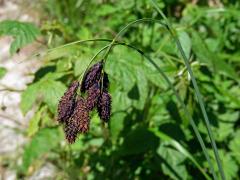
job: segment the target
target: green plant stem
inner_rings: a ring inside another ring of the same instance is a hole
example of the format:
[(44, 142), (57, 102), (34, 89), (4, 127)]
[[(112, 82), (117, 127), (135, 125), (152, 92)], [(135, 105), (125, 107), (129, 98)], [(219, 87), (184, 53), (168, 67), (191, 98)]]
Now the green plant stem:
[(43, 52), (34, 54), (30, 56), (26, 59), (23, 60), (18, 63), (19, 64), (20, 64), (28, 60), (30, 60), (36, 57), (43, 56), (43, 54), (46, 54), (55, 50), (67, 47), (73, 45), (80, 44), (88, 42), (104, 41), (110, 42), (109, 41), (109, 39), (99, 38), (95, 39), (92, 39), (80, 40), (69, 43), (53, 48), (51, 48)]
[(205, 123), (208, 133), (214, 153), (220, 173), (221, 177), (222, 180), (225, 180), (225, 176), (220, 159), (218, 152), (218, 151), (213, 135), (209, 121), (208, 115), (207, 115), (204, 103), (202, 99), (202, 95), (201, 94), (195, 78), (188, 60), (184, 52), (180, 42), (174, 30), (169, 22), (167, 17), (164, 14), (159, 8), (155, 0), (151, 0), (152, 3), (157, 11), (161, 15), (165, 22), (167, 26), (167, 28), (171, 34), (176, 43), (177, 46), (183, 58), (184, 62), (191, 77), (191, 80), (195, 90), (197, 98), (199, 102), (200, 107), (205, 121)]
[(50, 52), (51, 51), (59, 49), (73, 45), (78, 44), (84, 43), (87, 42), (92, 42), (101, 41), (105, 41), (109, 42), (109, 39), (99, 38), (95, 39), (91, 39), (81, 40), (76, 41), (66, 44), (64, 44), (64, 45), (53, 48), (47, 50), (46, 53)]
[(107, 59), (108, 55), (110, 52), (114, 44), (118, 39), (120, 37), (124, 34), (126, 29), (127, 29), (133, 25), (139, 22), (143, 22), (144, 21), (149, 22), (157, 22), (163, 26), (164, 26), (166, 25), (159, 20), (155, 20), (153, 21), (153, 19), (151, 18), (144, 18), (142, 19), (138, 19), (134, 21), (133, 21), (128, 24), (117, 33), (117, 34), (109, 45), (110, 45), (106, 51), (102, 59), (105, 61)]
[(225, 180), (225, 176), (221, 163), (218, 151), (213, 135), (211, 128), (211, 127), (208, 116), (206, 110), (203, 100), (203, 99), (198, 86), (196, 80), (194, 76), (190, 65), (185, 54), (179, 41), (177, 37), (174, 37), (178, 47), (180, 51), (185, 62), (185, 64), (189, 73), (191, 77), (191, 80), (193, 84), (194, 88), (196, 92), (197, 98), (199, 102), (200, 107), (205, 121), (206, 127), (208, 132), (212, 147), (213, 147), (215, 157), (217, 162), (218, 168), (219, 169), (222, 180)]
[[(83, 76), (80, 75), (78, 80), (79, 80), (81, 83), (82, 79), (88, 70), (93, 61), (94, 61), (99, 54), (109, 47), (109, 45), (107, 45), (105, 46), (98, 51), (91, 59), (86, 69), (83, 74)], [(106, 39), (105, 39), (101, 41), (106, 41)], [(87, 42), (86, 40), (85, 42)]]

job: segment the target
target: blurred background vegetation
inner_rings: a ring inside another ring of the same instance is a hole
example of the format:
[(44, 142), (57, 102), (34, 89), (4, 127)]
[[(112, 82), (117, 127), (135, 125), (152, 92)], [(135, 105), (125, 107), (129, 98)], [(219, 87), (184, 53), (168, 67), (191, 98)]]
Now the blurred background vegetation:
[[(0, 35), (9, 35), (9, 29), (16, 27), (20, 32), (27, 32), (24, 37), (19, 32), (10, 34), (23, 39), (11, 46), (11, 54), (15, 52), (24, 45), (32, 41), (37, 37), (42, 46), (40, 50), (44, 54), (37, 57), (42, 63), (41, 68), (34, 74), (35, 78), (23, 93), (20, 106), (24, 115), (35, 106), (35, 113), (29, 123), (29, 128), (24, 130), (25, 136), (29, 139), (16, 159), (3, 159), (4, 166), (17, 170), (19, 178), (26, 178), (48, 161), (57, 168), (54, 179), (205, 179), (204, 173), (211, 177), (209, 166), (189, 122), (171, 90), (155, 69), (140, 55), (136, 52), (123, 46), (115, 46), (109, 56), (105, 69), (110, 79), (110, 91), (112, 95), (112, 116), (109, 124), (103, 127), (96, 113), (92, 113), (90, 132), (85, 135), (80, 135), (76, 143), (68, 146), (64, 138), (63, 130), (56, 121), (56, 110), (58, 101), (70, 83), (81, 75), (92, 57), (109, 42), (93, 42), (73, 45), (55, 49), (46, 53), (46, 50), (78, 40), (102, 38), (112, 39), (128, 23), (139, 18), (150, 18), (161, 19), (148, 0), (93, 0), (89, 1), (79, 0), (42, 0), (33, 2), (31, 7), (40, 12), (40, 22), (37, 28), (32, 25), (7, 21), (0, 23)], [(176, 30), (185, 52), (189, 60), (203, 97), (210, 120), (225, 174), (227, 179), (240, 179), (240, 121), (239, 117), (240, 103), (240, 91), (239, 87), (240, 79), (240, 2), (232, 0), (157, 0), (158, 5), (169, 19)], [(215, 172), (219, 175), (207, 131), (203, 122), (203, 118), (186, 68), (174, 42), (168, 32), (159, 25), (145, 22), (130, 28), (119, 40), (134, 45), (143, 51), (154, 60), (168, 76), (183, 99), (192, 115), (203, 138), (214, 164)], [(25, 1), (23, 6), (29, 2)]]

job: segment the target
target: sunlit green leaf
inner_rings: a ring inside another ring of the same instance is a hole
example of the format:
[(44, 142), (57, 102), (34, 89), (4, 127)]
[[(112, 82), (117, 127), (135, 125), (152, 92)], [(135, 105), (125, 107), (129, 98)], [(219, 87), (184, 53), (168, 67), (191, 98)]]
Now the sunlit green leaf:
[(11, 45), (10, 49), (10, 53), (12, 54), (14, 53), (19, 49), (28, 44), (33, 42), (40, 34), (40, 32), (39, 30), (34, 24), (30, 23), (22, 22), (11, 20), (6, 20), (1, 22), (0, 23), (0, 36), (5, 35), (9, 35), (13, 37), (14, 39), (14, 40)]
[(60, 136), (59, 135), (58, 129), (52, 128), (46, 128), (41, 130), (33, 137), (33, 138), (29, 144), (26, 147), (24, 151), (23, 157), (23, 161), (21, 169), (22, 169), (25, 173), (31, 164), (32, 166), (32, 163), (40, 158), (44, 155), (46, 156), (50, 150), (51, 150), (57, 147), (57, 145), (60, 141), (62, 137)]
[(30, 121), (29, 123), (28, 132), (28, 136), (32, 136), (33, 135), (38, 131), (39, 127), (39, 123), (41, 119), (41, 116), (42, 110), (38, 110), (40, 111), (37, 111)]
[(74, 68), (74, 72), (75, 76), (79, 76), (79, 75), (83, 76), (85, 72), (85, 71), (88, 67), (90, 63), (90, 59), (87, 57), (79, 57), (76, 62)]
[[(157, 151), (158, 155), (164, 159), (162, 163), (162, 169), (165, 174), (169, 176), (173, 179), (187, 179), (187, 170), (183, 162), (184, 161), (186, 157), (182, 156), (182, 153), (181, 153), (174, 149), (168, 146), (169, 143), (162, 143), (159, 147)], [(174, 157), (173, 155), (174, 153)]]
[(186, 55), (187, 59), (189, 59), (191, 50), (191, 40), (187, 32), (183, 31), (180, 31), (178, 32), (179, 40), (183, 48), (184, 52)]
[(239, 152), (240, 146), (240, 140), (239, 142), (240, 136), (240, 130), (236, 131), (238, 132), (235, 132), (233, 139), (230, 141), (229, 146), (232, 151), (232, 154), (233, 156), (238, 162), (240, 165), (240, 150)]
[(47, 80), (41, 83), (42, 87), (41, 90), (43, 97), (44, 101), (48, 106), (52, 113), (56, 113), (57, 106), (58, 102), (59, 101), (61, 97), (64, 93), (66, 89), (66, 87), (63, 83), (56, 81), (51, 80)]
[(125, 118), (127, 114), (123, 112), (116, 112), (112, 114), (110, 122), (111, 137), (113, 140), (114, 142), (117, 139), (121, 131), (123, 130), (124, 126), (124, 118)]
[(66, 71), (72, 68), (72, 64), (70, 59), (65, 59), (67, 60), (64, 59), (62, 59), (58, 61), (56, 67), (58, 72), (61, 72)]
[(35, 83), (37, 84), (32, 84), (28, 86), (26, 90), (22, 93), (21, 98), (21, 100), (20, 107), (23, 113), (24, 114), (25, 114), (31, 109), (33, 105), (36, 101), (40, 95), (40, 88), (41, 88), (39, 83)]

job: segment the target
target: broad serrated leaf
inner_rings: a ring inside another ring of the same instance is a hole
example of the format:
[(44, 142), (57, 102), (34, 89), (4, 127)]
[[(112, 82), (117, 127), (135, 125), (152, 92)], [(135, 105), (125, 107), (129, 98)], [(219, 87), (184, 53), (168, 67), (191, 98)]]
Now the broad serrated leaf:
[(161, 167), (162, 166), (163, 173), (167, 175), (173, 179), (187, 179), (188, 174), (187, 171), (187, 170), (184, 164), (184, 160), (187, 158), (181, 154), (183, 153), (181, 153), (175, 149), (169, 146), (171, 144), (168, 142), (162, 142), (157, 151), (158, 154), (163, 160)]
[(216, 140), (219, 141), (224, 141), (227, 137), (228, 139), (228, 136), (234, 133), (233, 124), (229, 123), (220, 122), (218, 126), (220, 127), (216, 128)]
[(225, 122), (228, 123), (233, 123), (237, 121), (238, 119), (239, 121), (240, 113), (240, 112), (236, 111), (229, 111), (223, 114), (220, 114), (218, 115), (219, 119), (220, 119)]
[(23, 162), (21, 168), (22, 171), (25, 172), (27, 171), (30, 165), (32, 165), (33, 162), (39, 160), (39, 158), (46, 154), (51, 150), (54, 148), (55, 148), (62, 138), (60, 135), (60, 134), (56, 128), (44, 128), (46, 129), (41, 129), (33, 138), (30, 143), (25, 148), (23, 155)]
[(209, 50), (205, 42), (200, 36), (197, 32), (194, 31), (192, 32), (193, 50), (197, 57), (200, 62), (205, 64), (213, 70), (214, 70), (214, 72), (220, 73), (235, 79), (238, 79), (238, 75), (236, 73), (234, 69), (231, 65), (224, 61), (224, 59), (220, 59), (220, 55), (219, 57), (216, 53)]
[(239, 112), (230, 111), (223, 114), (218, 114), (218, 120), (219, 118), (218, 127), (213, 130), (216, 131), (216, 140), (219, 141), (223, 141), (229, 137), (229, 136), (234, 134), (234, 122), (236, 122), (239, 118)]
[(198, 58), (198, 60), (202, 63), (204, 63), (210, 66), (211, 68), (213, 65), (213, 61), (211, 52), (208, 51), (210, 50), (208, 50), (206, 45), (197, 32), (193, 31), (192, 30), (191, 36), (192, 34), (192, 47), (194, 52)]
[(42, 78), (40, 82), (42, 82), (46, 80), (57, 80), (61, 78), (65, 75), (66, 75), (66, 72), (53, 72), (55, 73), (49, 72), (51, 73), (48, 73)]
[(61, 97), (64, 93), (66, 89), (66, 86), (62, 83), (53, 79), (59, 79), (59, 76), (62, 77), (62, 74), (54, 73), (52, 74), (50, 73), (47, 75), (49, 78), (44, 77), (39, 81), (31, 85), (23, 92), (20, 106), (23, 113), (24, 114), (25, 114), (31, 109), (33, 105), (39, 97), (41, 97), (43, 101), (47, 104), (49, 108), (52, 113), (56, 113), (57, 104)]
[(128, 97), (127, 93), (122, 91), (118, 88), (112, 93), (112, 97), (115, 97), (112, 100), (112, 112), (119, 111), (126, 111), (129, 107), (130, 109), (131, 104), (131, 100)]
[(6, 20), (1, 22), (0, 23), (0, 36), (3, 35), (8, 35), (13, 37), (14, 39), (14, 40), (11, 45), (10, 49), (10, 53), (13, 54), (19, 49), (28, 44), (33, 42), (40, 34), (40, 30), (33, 24), (32, 23), (22, 22), (11, 20)]
[(41, 94), (42, 92), (44, 102), (47, 104), (51, 112), (55, 114), (56, 113), (57, 105), (61, 97), (64, 93), (66, 89), (66, 86), (62, 83), (58, 81), (50, 80), (45, 80), (45, 81), (41, 83), (42, 88), (41, 89)]
[(170, 145), (176, 149), (174, 150), (176, 150), (183, 155), (183, 157), (190, 159), (194, 165), (198, 168), (207, 179), (211, 179), (210, 178), (205, 172), (205, 171), (197, 161), (192, 154), (177, 141), (166, 134), (165, 134), (157, 129), (151, 128), (150, 131), (151, 131), (164, 142), (168, 142), (169, 144)]
[(140, 95), (139, 100), (140, 101), (136, 102), (136, 105), (135, 106), (139, 109), (143, 109), (148, 95), (148, 81), (145, 74), (144, 75), (144, 70), (143, 70), (140, 68), (138, 68), (136, 74), (136, 76), (137, 80), (136, 80), (138, 88), (139, 94)]
[(236, 179), (238, 176), (238, 174), (237, 174), (239, 166), (237, 164), (234, 158), (229, 154), (224, 154), (226, 155), (221, 156), (223, 168), (226, 176), (226, 179)]
[(32, 118), (29, 123), (28, 132), (28, 136), (32, 136), (33, 135), (38, 131), (39, 127), (39, 123), (41, 119), (41, 111), (37, 111), (39, 112), (36, 112), (34, 116)]
[(216, 70), (217, 70), (222, 74), (226, 75), (227, 76), (236, 79), (234, 80), (238, 80), (238, 76), (233, 67), (222, 59), (221, 59), (217, 57), (214, 59), (214, 63)]
[(85, 72), (85, 71), (88, 67), (90, 62), (90, 59), (87, 57), (81, 57), (79, 58), (78, 58), (75, 64), (74, 69), (74, 75), (77, 76), (81, 76), (79, 75), (83, 76)]
[(238, 132), (235, 132), (233, 139), (231, 140), (229, 144), (229, 148), (230, 148), (232, 152), (231, 152), (234, 157), (238, 162), (240, 165), (240, 130), (236, 131)]
[(128, 115), (124, 112), (116, 112), (111, 115), (110, 126), (111, 138), (114, 142), (117, 139), (121, 131), (123, 130), (124, 126), (124, 118)]
[(185, 54), (188, 60), (190, 58), (191, 46), (191, 40), (187, 32), (183, 31), (179, 31), (178, 33), (178, 37), (181, 44), (183, 48)]
[(102, 138), (94, 138), (88, 141), (88, 145), (94, 147), (101, 147), (103, 145), (104, 141), (105, 140), (101, 137)]
[[(55, 60), (57, 59), (71, 56), (77, 53), (79, 50), (78, 46), (74, 45), (70, 45), (72, 46), (65, 46), (59, 47), (52, 49), (51, 49), (45, 53), (42, 59), (45, 61), (50, 61)], [(61, 60), (65, 60), (67, 59), (63, 59)]]
[(136, 79), (136, 70), (135, 68), (138, 64), (139, 66), (139, 56), (136, 56), (136, 54), (128, 51), (126, 49), (120, 48), (116, 48), (118, 49), (114, 49), (114, 54), (110, 55), (105, 67), (107, 73), (112, 77), (114, 77), (115, 82), (121, 87), (123, 88), (123, 91), (127, 92), (131, 90), (135, 83)]
[[(143, 69), (146, 76), (149, 81), (156, 86), (162, 89), (164, 89), (168, 88), (168, 85), (159, 72), (150, 62), (146, 61), (144, 64), (146, 65), (142, 67), (144, 68)], [(164, 64), (163, 64), (161, 59), (155, 60), (154, 58), (154, 64), (155, 62), (157, 66), (165, 73), (169, 72), (165, 69), (163, 67)], [(170, 73), (174, 72), (176, 71), (172, 69), (171, 71), (170, 69)]]
[(36, 101), (37, 97), (38, 98), (40, 94), (40, 85), (39, 83), (35, 83), (30, 85), (29, 85), (26, 90), (22, 93), (21, 97), (21, 101), (20, 106), (22, 113), (25, 114), (31, 109), (33, 105)]
[(71, 145), (71, 149), (75, 151), (79, 151), (78, 152), (82, 151), (85, 147), (84, 145), (85, 145), (82, 139), (84, 138), (81, 136), (80, 137), (76, 139), (75, 143)]
[(124, 156), (127, 155), (131, 155), (145, 153), (151, 150), (155, 151), (158, 145), (159, 141), (157, 137), (150, 131), (147, 128), (139, 127), (137, 129), (133, 130), (127, 135), (125, 136), (124, 141), (122, 145), (119, 150), (120, 150), (119, 154)]
[(104, 4), (102, 5), (97, 9), (96, 14), (97, 15), (101, 17), (101, 16), (105, 16), (113, 13), (117, 11), (118, 10), (118, 6), (114, 6), (109, 4)]
[[(234, 158), (234, 157), (231, 153), (227, 152), (223, 149), (218, 149), (218, 151), (221, 162), (224, 172), (225, 176), (227, 180), (236, 179), (237, 177), (238, 167), (237, 163)], [(208, 152), (214, 163), (213, 164), (214, 169), (219, 176), (220, 179), (220, 176), (217, 164), (215, 160), (214, 154), (211, 148), (210, 150), (209, 148)], [(206, 166), (209, 166), (207, 163)]]
[(66, 59), (61, 59), (57, 62), (56, 67), (57, 72), (63, 72), (68, 70), (72, 68), (72, 63), (70, 59), (68, 58)]
[(45, 107), (47, 106), (41, 108), (41, 109), (37, 111), (31, 119), (29, 123), (28, 132), (28, 136), (33, 136), (39, 129), (39, 124), (42, 116), (42, 112), (47, 108)]

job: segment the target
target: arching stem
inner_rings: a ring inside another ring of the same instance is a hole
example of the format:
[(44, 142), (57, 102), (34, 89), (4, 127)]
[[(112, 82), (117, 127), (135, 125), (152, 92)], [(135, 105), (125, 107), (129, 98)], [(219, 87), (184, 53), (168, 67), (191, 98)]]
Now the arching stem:
[[(210, 168), (211, 171), (214, 177), (214, 179), (216, 178), (217, 180), (217, 177), (213, 169), (213, 166), (206, 149), (206, 147), (202, 138), (198, 130), (196, 125), (189, 112), (186, 106), (175, 88), (167, 76), (155, 62), (141, 50), (129, 44), (124, 43), (120, 43), (115, 41), (114, 44), (111, 45), (112, 47), (118, 45), (122, 45), (130, 48), (138, 52), (139, 53), (154, 66), (155, 69), (159, 72), (173, 92), (180, 104), (182, 108), (183, 108), (186, 115), (189, 120), (194, 132), (195, 133), (206, 158), (209, 164)], [(205, 170), (201, 169), (200, 170), (206, 178), (207, 179), (212, 179), (203, 171)], [(110, 44), (100, 50), (97, 54), (98, 55), (103, 51), (108, 48), (109, 48)], [(96, 54), (94, 57), (95, 58), (96, 58)], [(91, 59), (94, 60), (93, 58)]]
[[(159, 24), (166, 28), (166, 29), (170, 34), (176, 43), (177, 46), (183, 58), (188, 71), (191, 77), (191, 80), (193, 84), (200, 106), (202, 114), (203, 114), (204, 120), (207, 130), (211, 143), (217, 163), (222, 179), (225, 180), (225, 176), (222, 167), (217, 148), (212, 132), (209, 121), (204, 104), (197, 84), (189, 63), (184, 52), (180, 42), (179, 42), (178, 38), (174, 32), (169, 24), (169, 22), (163, 23), (159, 20), (154, 19), (150, 18), (142, 18), (144, 19), (139, 19), (129, 23), (123, 28), (122, 28), (109, 45), (109, 46), (103, 57), (104, 63), (107, 59), (108, 55), (110, 52), (114, 44), (118, 39), (118, 38), (124, 34), (127, 29), (137, 23), (144, 22), (154, 22)], [(213, 167), (211, 167), (212, 173), (214, 177), (214, 179), (217, 179), (217, 177), (214, 171), (213, 172)], [(163, 15), (164, 19), (168, 19), (164, 16)], [(160, 13), (161, 15), (164, 13)], [(207, 152), (204, 153), (207, 154)]]

